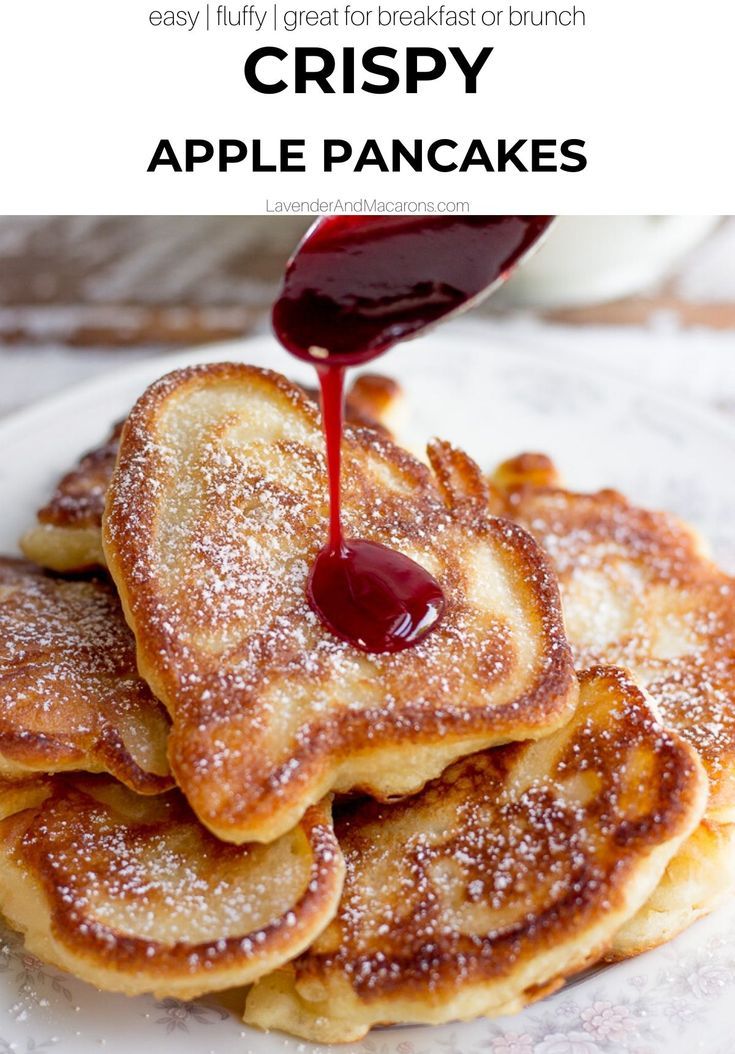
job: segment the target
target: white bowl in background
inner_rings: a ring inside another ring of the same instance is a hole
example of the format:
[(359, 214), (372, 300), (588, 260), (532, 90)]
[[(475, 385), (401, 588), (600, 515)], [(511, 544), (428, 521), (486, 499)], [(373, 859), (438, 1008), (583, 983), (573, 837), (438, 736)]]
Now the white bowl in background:
[(642, 291), (671, 273), (679, 261), (714, 229), (720, 218), (716, 216), (561, 216), (556, 221), (542, 245), (513, 275), (504, 287), (493, 296), (492, 305), (499, 307), (568, 307), (608, 301)]

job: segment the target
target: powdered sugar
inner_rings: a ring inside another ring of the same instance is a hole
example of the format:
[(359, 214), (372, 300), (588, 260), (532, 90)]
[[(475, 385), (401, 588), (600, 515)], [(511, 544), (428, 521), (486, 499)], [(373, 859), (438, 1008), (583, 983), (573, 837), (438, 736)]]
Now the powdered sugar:
[(73, 767), (108, 770), (137, 789), (161, 789), (170, 784), (165, 757), (168, 719), (137, 671), (134, 642), (113, 589), (101, 581), (67, 581), (47, 576), (27, 563), (7, 558), (0, 560), (0, 750), (6, 763), (44, 770)]
[[(286, 380), (244, 367), (219, 366), (173, 376), (153, 386), (133, 411), (122, 449), (107, 526), (113, 573), (128, 599), (136, 631), (145, 648), (144, 670), (160, 685), (175, 716), (171, 751), (177, 776), (201, 817), (216, 815), (238, 823), (289, 799), (307, 799), (327, 757), (340, 790), (351, 786), (345, 759), (364, 751), (462, 736), (488, 742), (509, 738), (523, 725), (552, 720), (571, 700), (571, 666), (561, 630), (556, 585), (530, 539), (512, 525), (491, 520), (473, 505), (479, 472), (466, 463), (467, 480), (453, 470), (456, 506), (448, 509), (426, 468), (372, 431), (346, 431), (343, 452), (346, 535), (380, 542), (415, 559), (440, 581), (449, 601), (441, 626), (412, 649), (396, 655), (366, 655), (333, 637), (309, 609), (305, 590), (310, 565), (326, 537), (327, 487), (320, 422), (314, 409)], [(391, 770), (382, 778), (377, 764), (374, 775), (395, 793), (421, 784), (421, 774)], [(425, 774), (434, 775), (442, 766), (427, 755)], [(358, 784), (372, 780), (360, 760)]]
[[(570, 942), (577, 957), (583, 956), (587, 940), (597, 941), (606, 918), (612, 934), (626, 887), (646, 865), (651, 846), (665, 842), (699, 809), (698, 776), (690, 753), (657, 723), (639, 690), (618, 670), (602, 669), (583, 677), (580, 709), (567, 727), (538, 743), (504, 747), (459, 761), (416, 797), (393, 805), (360, 804), (347, 807), (336, 828), (347, 862), (346, 885), (336, 923), (296, 965), (297, 987), (306, 997), (316, 979), (338, 1000), (340, 978), (347, 980), (368, 1014), (375, 999), (449, 1000), (469, 981), (509, 985), (516, 970), (546, 949)], [(376, 1020), (390, 1013), (385, 1004), (375, 1006)]]
[(548, 553), (559, 576), (568, 633), (580, 668), (595, 662), (613, 662), (628, 667), (648, 689), (667, 724), (687, 737), (701, 754), (713, 783), (711, 805), (713, 811), (730, 806), (735, 794), (735, 616), (733, 582), (704, 555), (702, 543), (691, 530), (671, 516), (634, 507), (618, 494), (608, 491), (588, 495), (522, 485), (507, 494), (508, 512), (532, 532)]

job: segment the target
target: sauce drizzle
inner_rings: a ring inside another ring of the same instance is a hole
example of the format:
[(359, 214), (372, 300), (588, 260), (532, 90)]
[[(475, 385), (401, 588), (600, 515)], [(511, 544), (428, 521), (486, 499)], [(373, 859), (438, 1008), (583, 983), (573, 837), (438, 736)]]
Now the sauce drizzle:
[(315, 365), (319, 376), (329, 478), (329, 535), (312, 568), (307, 585), (308, 602), (336, 636), (367, 652), (395, 652), (416, 644), (439, 623), (446, 603), (440, 584), (414, 560), (377, 542), (343, 537), (341, 510), (341, 449), (345, 366), (365, 362), (463, 307), (507, 276), (514, 263), (536, 242), (551, 221), (551, 216), (436, 217), (338, 217), (319, 221), (306, 236), (289, 263), (281, 294), (273, 309), (273, 324), (277, 337), (289, 352)]

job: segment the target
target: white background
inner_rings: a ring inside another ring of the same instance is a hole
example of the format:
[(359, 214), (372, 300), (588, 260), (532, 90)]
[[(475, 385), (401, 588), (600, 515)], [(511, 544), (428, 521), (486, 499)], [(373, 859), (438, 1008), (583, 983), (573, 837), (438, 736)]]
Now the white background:
[[(470, 30), (309, 30), (296, 33), (237, 30), (204, 33), (150, 28), (146, 15), (157, 4), (133, 0), (5, 0), (0, 5), (0, 89), (3, 106), (0, 164), (2, 211), (9, 213), (263, 213), (275, 199), (354, 198), (467, 200), (476, 212), (632, 213), (735, 212), (735, 137), (733, 133), (735, 5), (728, 0), (577, 0), (587, 13), (586, 29)], [(462, 46), (472, 58), (483, 44), (495, 46), (474, 97), (462, 94), (459, 76), (447, 74), (412, 97), (397, 91), (388, 95), (260, 95), (247, 88), (241, 69), (248, 51), (274, 42), (289, 50), (298, 45), (343, 46)], [(588, 168), (583, 173), (434, 174), (320, 174), (320, 148), (322, 137), (405, 139), (581, 138), (587, 141)], [(224, 175), (211, 168), (194, 174), (145, 171), (156, 144), (163, 136), (180, 143), (184, 138), (260, 138), (271, 144), (282, 138), (306, 138), (312, 144), (310, 173), (252, 175), (243, 164)], [(384, 0), (384, 6), (420, 6), (420, 0)], [(533, 7), (533, 0), (516, 0), (515, 7)]]

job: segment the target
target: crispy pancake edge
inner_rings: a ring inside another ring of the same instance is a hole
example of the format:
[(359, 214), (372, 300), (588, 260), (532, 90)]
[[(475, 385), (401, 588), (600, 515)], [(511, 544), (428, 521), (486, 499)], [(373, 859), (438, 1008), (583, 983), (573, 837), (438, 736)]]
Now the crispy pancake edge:
[[(662, 554), (674, 564), (686, 587), (692, 580), (698, 588), (727, 586), (731, 594), (735, 594), (735, 577), (728, 575), (712, 559), (705, 541), (693, 527), (673, 514), (650, 509), (637, 505), (618, 491), (607, 488), (590, 492), (573, 491), (563, 485), (562, 477), (553, 461), (546, 454), (524, 453), (506, 460), (496, 468), (489, 481), (489, 507), (493, 513), (514, 518), (514, 507), (522, 506), (525, 497), (567, 501), (573, 511), (577, 503), (584, 503), (593, 526), (606, 523), (605, 514), (617, 509), (629, 516), (629, 533), (624, 544), (629, 545), (628, 538), (658, 546)], [(691, 741), (700, 754), (710, 777), (710, 797), (706, 816), (714, 823), (728, 825), (735, 822), (735, 727), (727, 750), (724, 742), (713, 747), (697, 741), (696, 733), (690, 735), (683, 722), (677, 723), (675, 714), (662, 705), (663, 720)], [(735, 598), (731, 601), (732, 615), (727, 625), (735, 636)], [(656, 703), (656, 688), (654, 683), (650, 689)], [(735, 714), (735, 694), (729, 702)], [(623, 661), (613, 654), (612, 661)], [(702, 681), (709, 680), (705, 671)], [(600, 656), (600, 661), (606, 661), (607, 656)], [(735, 686), (735, 675), (730, 676)]]
[[(105, 567), (106, 563), (101, 541), (101, 524), (106, 490), (113, 471), (124, 421), (115, 424), (105, 440), (83, 454), (76, 463), (58, 479), (46, 504), (37, 511), (36, 522), (25, 530), (20, 539), (20, 547), (25, 556), (38, 565), (59, 573), (79, 573)], [(347, 422), (391, 436), (390, 422), (401, 402), (401, 387), (395, 380), (380, 374), (364, 373), (358, 375), (345, 394), (345, 418)], [(318, 389), (304, 388), (308, 397), (319, 403)]]
[[(637, 831), (638, 850), (613, 870), (603, 904), (596, 889), (588, 889), (581, 911), (576, 907), (571, 931), (559, 917), (539, 936), (539, 916), (534, 915), (520, 931), (513, 929), (513, 943), (522, 940), (524, 932), (530, 934), (528, 946), (499, 984), (493, 968), (493, 941), (482, 938), (471, 967), (432, 949), (432, 965), (439, 975), (430, 992), (420, 983), (391, 975), (383, 986), (382, 979), (358, 995), (343, 975), (321, 977), (318, 955), (311, 970), (313, 951), (307, 951), (301, 960), (260, 981), (247, 997), (245, 1023), (267, 1028), (280, 1028), (316, 1042), (350, 1042), (362, 1038), (374, 1025), (396, 1023), (438, 1023), (514, 1013), (562, 985), (566, 978), (596, 961), (608, 948), (616, 930), (635, 914), (647, 900), (673, 856), (698, 825), (706, 803), (707, 779), (696, 752), (681, 736), (667, 733), (657, 750), (676, 762), (677, 786), (660, 791), (661, 803)], [(616, 667), (595, 667), (581, 674), (582, 683), (602, 678), (635, 700), (635, 713), (627, 713), (622, 720), (633, 729), (652, 721), (657, 728), (654, 708), (626, 672)], [(364, 807), (368, 823), (379, 807), (369, 802)], [(469, 980), (456, 990), (456, 977), (470, 969)], [(310, 1004), (307, 992), (322, 991), (325, 998)], [(495, 749), (512, 753), (524, 748), (520, 744)], [(411, 810), (410, 799), (393, 806), (399, 810)], [(339, 1015), (330, 1018), (330, 1006), (339, 1001)], [(472, 761), (465, 758), (453, 767), (458, 770)], [(422, 974), (415, 963), (415, 976)]]
[[(58, 735), (14, 727), (13, 719), (5, 721), (0, 704), (0, 779), (21, 780), (36, 774), (84, 771), (95, 773), (107, 772), (139, 794), (158, 794), (171, 788), (174, 783), (172, 774), (145, 770), (136, 762), (112, 720), (100, 730), (100, 735), (90, 747), (85, 749)], [(0, 588), (5, 574), (16, 574), (46, 583), (52, 588), (63, 583), (70, 589), (98, 589), (113, 598), (113, 589), (107, 580), (79, 581), (56, 578), (35, 564), (17, 557), (0, 556)], [(150, 705), (158, 710), (163, 720), (167, 712), (158, 701), (150, 696)], [(149, 696), (149, 688), (131, 667), (130, 675), (140, 682), (141, 687)], [(4, 669), (0, 661), (0, 684), (8, 692), (8, 685), (3, 683)], [(32, 670), (36, 664), (35, 660), (26, 665)], [(123, 621), (119, 628), (129, 632)], [(27, 691), (28, 687), (21, 684), (19, 690)], [(6, 676), (12, 681), (12, 668)], [(121, 610), (117, 617), (124, 618)]]
[[(46, 859), (40, 870), (31, 873), (14, 852), (5, 860), (0, 875), (0, 909), (14, 928), (20, 930), (30, 953), (98, 987), (131, 995), (151, 992), (157, 997), (195, 998), (205, 993), (248, 984), (302, 952), (327, 925), (336, 912), (344, 876), (344, 860), (332, 826), (330, 801), (326, 800), (308, 810), (299, 826), (311, 860), (309, 878), (299, 900), (280, 918), (252, 933), (198, 943), (179, 942), (164, 947), (158, 942), (124, 934), (92, 917), (85, 918), (81, 905), (71, 903), (52, 861)], [(0, 792), (0, 841), (20, 837), (37, 822), (43, 823), (43, 803), (65, 787), (65, 777), (30, 784), (6, 806)], [(243, 944), (256, 947), (257, 959), (249, 962)]]
[(660, 882), (640, 911), (620, 929), (605, 957), (608, 962), (621, 961), (653, 949), (671, 940), (699, 919), (713, 911), (735, 893), (735, 825), (710, 824), (705, 818), (672, 858)]

